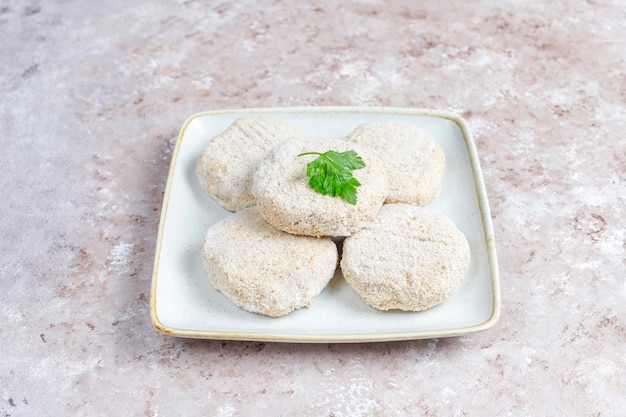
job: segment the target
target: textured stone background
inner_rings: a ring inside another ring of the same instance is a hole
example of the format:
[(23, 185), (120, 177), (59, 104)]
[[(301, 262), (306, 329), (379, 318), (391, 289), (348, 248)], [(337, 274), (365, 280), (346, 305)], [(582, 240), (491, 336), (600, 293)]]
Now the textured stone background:
[[(0, 181), (0, 413), (4, 416), (122, 415), (127, 416), (395, 416), (536, 415), (619, 416), (626, 410), (626, 137), (626, 8), (622, 1), (386, 1), (310, 2), (249, 0), (235, 2), (154, 0), (59, 1), (5, 0), (0, 3)], [(357, 345), (308, 345), (182, 340), (161, 335), (151, 327), (148, 304), (152, 266), (162, 195), (176, 135), (187, 116), (199, 111), (226, 108), (287, 106), (340, 105), (423, 107), (457, 112), (468, 120), (476, 141), (490, 198), (501, 268), (503, 308), (500, 323), (488, 332), (460, 338)]]

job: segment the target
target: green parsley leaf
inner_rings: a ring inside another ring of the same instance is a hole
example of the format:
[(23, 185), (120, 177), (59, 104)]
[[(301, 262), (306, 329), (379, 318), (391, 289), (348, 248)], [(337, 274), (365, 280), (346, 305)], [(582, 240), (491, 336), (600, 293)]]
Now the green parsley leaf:
[(357, 192), (356, 188), (362, 184), (352, 175), (352, 170), (365, 167), (365, 164), (360, 156), (353, 150), (346, 151), (341, 153), (330, 150), (324, 153), (314, 152), (307, 152), (299, 154), (298, 156), (311, 155), (319, 155), (316, 159), (307, 164), (307, 175), (309, 178), (309, 186), (322, 195), (339, 196), (349, 203), (354, 205), (357, 201)]

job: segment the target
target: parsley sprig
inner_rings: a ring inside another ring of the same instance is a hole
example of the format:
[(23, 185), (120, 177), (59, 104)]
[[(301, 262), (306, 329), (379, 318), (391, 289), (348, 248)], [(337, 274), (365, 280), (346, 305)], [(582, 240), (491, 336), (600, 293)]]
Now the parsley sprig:
[(356, 188), (362, 184), (352, 175), (352, 170), (365, 167), (365, 164), (360, 156), (353, 150), (342, 152), (337, 152), (330, 150), (324, 153), (316, 152), (307, 152), (299, 154), (298, 156), (311, 155), (319, 155), (316, 159), (307, 164), (307, 175), (309, 178), (309, 186), (322, 195), (339, 196), (349, 203), (355, 205), (357, 201), (357, 192)]

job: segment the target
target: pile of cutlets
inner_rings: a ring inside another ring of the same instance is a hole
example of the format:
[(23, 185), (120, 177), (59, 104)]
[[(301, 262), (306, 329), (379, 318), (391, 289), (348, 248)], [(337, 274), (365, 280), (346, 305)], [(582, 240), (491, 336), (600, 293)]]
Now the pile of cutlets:
[[(470, 249), (467, 239), (449, 218), (425, 206), (439, 195), (445, 168), (445, 153), (434, 138), (415, 126), (395, 121), (372, 121), (358, 126), (345, 138), (311, 139), (301, 134), (298, 129), (284, 120), (265, 117), (248, 117), (235, 120), (225, 131), (211, 140), (197, 160), (196, 171), (199, 182), (208, 194), (232, 214), (210, 227), (205, 236), (201, 249), (203, 267), (212, 285), (232, 302), (247, 311), (277, 318), (304, 307), (312, 307), (314, 300), (325, 288), (339, 266), (345, 280), (364, 302), (379, 310), (423, 311), (442, 302), (458, 289), (469, 267)], [(298, 156), (310, 152), (323, 153), (330, 150), (341, 152), (352, 150), (362, 157), (365, 167), (352, 172), (360, 183), (356, 205), (337, 197), (322, 195), (309, 186), (306, 167), (315, 155)]]

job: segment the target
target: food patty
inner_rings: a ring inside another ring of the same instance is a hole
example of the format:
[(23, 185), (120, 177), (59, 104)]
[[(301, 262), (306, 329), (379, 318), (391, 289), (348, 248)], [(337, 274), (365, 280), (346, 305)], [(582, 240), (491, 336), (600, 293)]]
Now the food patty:
[(470, 257), (470, 249), (467, 239), (451, 220), (444, 215), (419, 206), (403, 204), (389, 204), (383, 206), (370, 223), (344, 241), (341, 265), (343, 276), (353, 289), (371, 306), (380, 310), (398, 309), (408, 311), (421, 311), (437, 305), (449, 297), (461, 284), (469, 267)]
[[(272, 226), (289, 233), (313, 236), (348, 236), (361, 228), (381, 208), (387, 193), (387, 179), (385, 169), (375, 153), (363, 146), (337, 139), (290, 139), (277, 144), (260, 164), (254, 178), (252, 189), (260, 213)], [(323, 153), (329, 150), (340, 152), (354, 150), (362, 157), (366, 166), (351, 172), (361, 184), (357, 189), (357, 204), (351, 204), (339, 197), (334, 197), (318, 193), (309, 186), (307, 174), (307, 164), (317, 157), (313, 155), (297, 156), (305, 152), (318, 152)]]
[(298, 130), (285, 121), (264, 117), (248, 117), (235, 120), (224, 132), (212, 139), (198, 159), (196, 165), (196, 174), (205, 191), (227, 210), (236, 211), (254, 204), (254, 198), (251, 192), (252, 179), (259, 163), (263, 159), (276, 143), (292, 137), (302, 137)]
[(302, 307), (309, 307), (334, 275), (338, 261), (338, 252), (335, 243), (329, 238), (320, 238), (297, 236), (279, 231), (264, 221), (255, 207), (248, 207), (227, 217), (209, 228), (201, 248), (203, 266), (211, 283), (232, 302), (248, 311), (274, 317), (282, 316)]
[(439, 194), (445, 167), (445, 154), (439, 144), (429, 135), (424, 131), (414, 126), (394, 121), (378, 121), (366, 123), (356, 127), (345, 140), (367, 146), (377, 151), (387, 168), (388, 174), (389, 188), (385, 203), (405, 203), (425, 206)]

